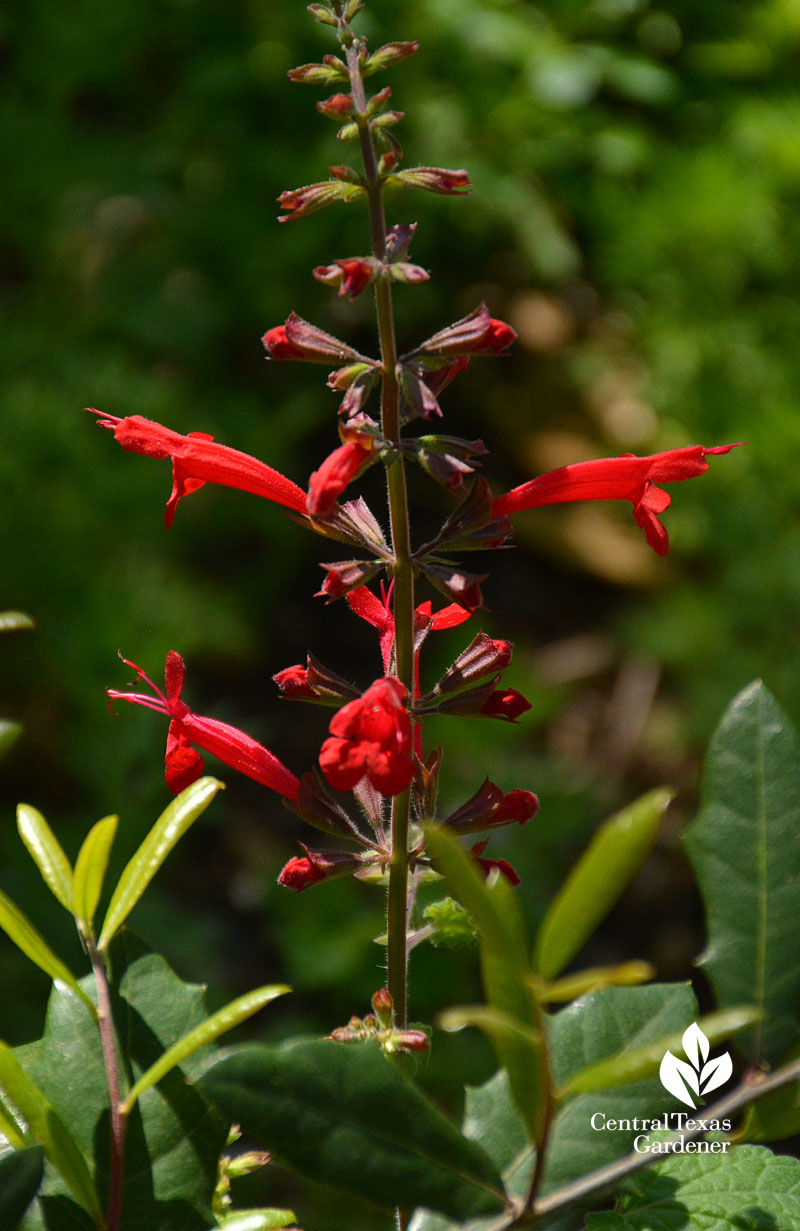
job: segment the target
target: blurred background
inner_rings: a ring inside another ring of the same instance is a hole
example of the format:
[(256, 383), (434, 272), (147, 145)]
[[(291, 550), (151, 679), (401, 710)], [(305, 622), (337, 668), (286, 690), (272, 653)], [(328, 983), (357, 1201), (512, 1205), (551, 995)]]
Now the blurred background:
[[(679, 790), (659, 848), (580, 963), (648, 957), (663, 978), (687, 978), (702, 943), (702, 917), (678, 834), (695, 812), (702, 752), (728, 700), (756, 675), (800, 718), (800, 526), (798, 522), (800, 163), (800, 2), (410, 0), (402, 6), (374, 0), (359, 21), (371, 44), (415, 37), (422, 50), (375, 84), (391, 84), (407, 163), (467, 167), (475, 188), (467, 199), (400, 193), (389, 201), (390, 221), (420, 223), (411, 257), (433, 273), (425, 287), (398, 287), (395, 306), (404, 350), (484, 301), (520, 333), (509, 357), (476, 361), (444, 394), (444, 431), (487, 441), (486, 475), (496, 492), (569, 460), (747, 440), (698, 481), (671, 488), (669, 558), (652, 554), (625, 504), (567, 505), (518, 517), (515, 550), (475, 561), (491, 571), (484, 628), (518, 647), (505, 681), (528, 694), (534, 707), (518, 725), (441, 719), (430, 739), (461, 742), (446, 755), (443, 792), (454, 805), (479, 786), (486, 764), (501, 787), (538, 790), (543, 811), (526, 829), (494, 835), (489, 854), (507, 856), (523, 875), (522, 898), (533, 925), (588, 835), (613, 809), (660, 782)], [(170, 466), (123, 453), (81, 408), (149, 416), (179, 431), (201, 430), (268, 461), (301, 484), (336, 443), (336, 397), (325, 388), (323, 368), (266, 363), (259, 337), (293, 310), (362, 347), (374, 351), (371, 297), (346, 303), (310, 278), (312, 267), (368, 250), (361, 208), (336, 206), (308, 220), (278, 226), (275, 198), (350, 156), (314, 105), (327, 91), (288, 84), (286, 70), (333, 50), (330, 33), (288, 0), (17, 0), (0, 8), (0, 130), (5, 186), (0, 200), (2, 607), (27, 610), (37, 629), (0, 640), (0, 715), (21, 721), (25, 733), (3, 763), (0, 883), (80, 971), (83, 958), (15, 834), (14, 805), (21, 799), (42, 809), (71, 856), (95, 819), (118, 810), (117, 872), (169, 800), (162, 777), (165, 722), (128, 706), (110, 718), (103, 690), (129, 682), (119, 650), (159, 680), (168, 648), (185, 655), (190, 706), (251, 731), (299, 773), (312, 763), (326, 729), (327, 712), (279, 701), (271, 676), (310, 651), (364, 687), (379, 673), (378, 648), (348, 610), (312, 599), (331, 551), (264, 501), (210, 486), (182, 506), (170, 533), (162, 526)], [(276, 872), (307, 835), (264, 789), (208, 764), (230, 784), (165, 867), (132, 922), (187, 978), (209, 982), (213, 1004), (258, 983), (286, 977), (297, 993), (266, 1013), (258, 1028), (274, 1036), (329, 1029), (364, 1011), (381, 978), (379, 891), (342, 881), (296, 896), (275, 886)], [(0, 1035), (15, 1043), (39, 1034), (47, 982), (5, 943), (0, 948)], [(413, 961), (412, 1006), (419, 1019), (475, 994), (473, 953), (418, 950)], [(442, 1039), (427, 1074), (433, 1090), (456, 1111), (459, 1091), (449, 1076), (454, 1047), (474, 1081), (490, 1073), (493, 1061), (478, 1040)], [(430, 681), (470, 638), (458, 629), (427, 643)], [(424, 481), (414, 491), (445, 514), (448, 499)]]

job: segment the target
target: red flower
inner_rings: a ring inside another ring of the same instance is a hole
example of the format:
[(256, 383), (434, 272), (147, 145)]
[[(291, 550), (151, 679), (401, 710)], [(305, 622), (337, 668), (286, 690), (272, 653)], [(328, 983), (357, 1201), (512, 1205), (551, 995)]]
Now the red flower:
[(326, 874), (324, 870), (314, 863), (307, 857), (293, 857), (286, 864), (279, 875), (278, 882), (282, 886), (301, 891), (311, 885), (325, 879)]
[(340, 296), (348, 295), (352, 300), (364, 291), (381, 271), (381, 263), (374, 258), (348, 258), (333, 262), (330, 266), (319, 266), (312, 271), (315, 278), (326, 285), (338, 286)]
[[(366, 586), (361, 586), (347, 594), (347, 602), (355, 614), (378, 629), (381, 654), (385, 672), (389, 670), (394, 640), (394, 620), (390, 601), (391, 589), (380, 599)], [(417, 634), (428, 631), (455, 627), (470, 618), (471, 613), (457, 604), (453, 603), (433, 614), (430, 600), (418, 605), (415, 611), (415, 630)], [(418, 669), (419, 648), (415, 656)]]
[(266, 498), (298, 513), (306, 513), (306, 497), (301, 488), (271, 467), (250, 455), (214, 442), (213, 436), (200, 432), (183, 435), (139, 415), (120, 418), (89, 408), (92, 413), (100, 415), (99, 425), (113, 431), (115, 438), (125, 450), (156, 458), (171, 458), (173, 470), (173, 486), (165, 511), (165, 526), (171, 526), (178, 503), (185, 496), (199, 489), (208, 481), (245, 491)]
[(472, 847), (470, 852), (476, 859), (487, 877), (493, 869), (497, 869), (514, 887), (520, 883), (520, 878), (510, 863), (504, 859), (489, 859), (480, 857), (488, 844), (488, 838)]
[(308, 678), (308, 669), (301, 664), (295, 664), (280, 671), (272, 677), (277, 684), (280, 690), (288, 699), (305, 698), (317, 699), (318, 694), (310, 684)]
[(492, 514), (498, 516), (556, 503), (585, 500), (629, 500), (633, 504), (635, 521), (644, 529), (648, 544), (660, 555), (666, 555), (669, 547), (667, 532), (658, 517), (670, 506), (671, 497), (656, 484), (683, 480), (703, 474), (708, 468), (707, 455), (726, 454), (738, 444), (707, 448), (693, 446), (669, 450), (644, 457), (627, 454), (621, 457), (582, 462), (556, 469), (513, 489), (492, 501)]
[(506, 824), (515, 821), (522, 825), (536, 814), (539, 808), (539, 802), (537, 796), (528, 790), (520, 789), (515, 789), (505, 795), (500, 806), (490, 819), (489, 824), (493, 826)]
[(486, 715), (496, 717), (513, 722), (525, 712), (531, 708), (531, 704), (518, 690), (511, 688), (509, 689), (495, 689), (481, 707), (481, 712)]
[(366, 775), (370, 783), (384, 796), (397, 795), (409, 787), (415, 772), (412, 751), (411, 723), (407, 708), (408, 691), (394, 676), (376, 680), (361, 697), (346, 704), (336, 714), (330, 724), (331, 737), (323, 745), (319, 758), (322, 769), (331, 786), (340, 791), (349, 791)]
[(372, 439), (360, 437), (348, 441), (333, 451), (310, 477), (306, 507), (310, 516), (317, 518), (326, 518), (332, 515), (336, 508), (338, 499), (373, 452)]
[(152, 694), (131, 693), (110, 689), (105, 690), (112, 701), (122, 699), (162, 713), (170, 718), (166, 754), (166, 780), (170, 790), (176, 794), (200, 777), (204, 767), (203, 760), (192, 745), (196, 745), (240, 772), (293, 801), (298, 797), (298, 779), (274, 755), (250, 736), (236, 728), (218, 720), (194, 714), (180, 697), (185, 675), (185, 665), (180, 655), (173, 650), (167, 654), (165, 673), (165, 689), (164, 693), (133, 663), (123, 660), (151, 690)]

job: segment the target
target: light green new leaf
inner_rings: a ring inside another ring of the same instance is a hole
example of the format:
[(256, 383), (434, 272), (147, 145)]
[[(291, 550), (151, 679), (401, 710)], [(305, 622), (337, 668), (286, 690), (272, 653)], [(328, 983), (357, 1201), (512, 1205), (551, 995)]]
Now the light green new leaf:
[(21, 724), (10, 720), (0, 719), (0, 759), (6, 754), (21, 735), (23, 730)]
[(218, 791), (225, 785), (214, 778), (206, 776), (191, 785), (173, 800), (160, 817), (124, 870), (112, 896), (104, 922), (98, 945), (101, 951), (106, 950), (113, 937), (143, 894), (152, 879), (178, 841), (208, 806)]
[(73, 903), (75, 915), (87, 928), (91, 929), (100, 898), (111, 849), (116, 833), (119, 818), (115, 815), (111, 815), (96, 823), (85, 838), (78, 855), (74, 869)]
[(539, 980), (534, 980), (534, 988), (541, 1003), (545, 1004), (566, 1003), (582, 995), (611, 986), (635, 986), (649, 981), (654, 978), (656, 972), (654, 967), (647, 962), (634, 960), (629, 962), (608, 966), (587, 968), (550, 983), (543, 983)]
[[(584, 1094), (617, 1087), (639, 1081), (657, 1072), (667, 1050), (681, 1053), (683, 1032), (672, 1032), (642, 1047), (623, 1052), (585, 1068), (573, 1076), (559, 1093), (561, 1099), (577, 1094)], [(718, 1042), (754, 1024), (759, 1018), (758, 1011), (743, 1007), (739, 1009), (724, 1010), (701, 1018), (698, 1024), (712, 1046)]]
[(586, 1231), (703, 1231), (797, 1231), (800, 1206), (800, 1161), (791, 1157), (776, 1156), (762, 1146), (739, 1146), (728, 1153), (674, 1155), (643, 1171), (623, 1188), (617, 1212), (589, 1213), (586, 1218)]
[(155, 1085), (169, 1072), (198, 1050), (245, 1020), (273, 1000), (292, 990), (286, 985), (268, 985), (245, 994), (221, 1009), (180, 1039), (161, 1056), (139, 1079), (132, 1088), (124, 1104), (127, 1115), (143, 1093)]
[(686, 835), (687, 847), (700, 884), (707, 917), (708, 943), (701, 961), (722, 1008), (745, 1003), (761, 1009), (764, 1019), (742, 1042), (753, 1062), (763, 1057), (774, 1064), (797, 1037), (797, 1006), (800, 999), (800, 963), (791, 959), (797, 948), (797, 928), (800, 910), (800, 742), (789, 719), (759, 680), (734, 698), (713, 738), (703, 775), (701, 813)]
[(534, 966), (545, 979), (552, 979), (566, 967), (612, 908), (652, 848), (660, 822), (673, 796), (668, 788), (659, 788), (648, 793), (603, 824), (574, 868), (550, 907), (540, 928), (536, 942)]
[(24, 613), (12, 610), (8, 611), (0, 612), (0, 632), (14, 631), (32, 629), (36, 626), (31, 617)]
[(35, 808), (26, 804), (20, 804), (17, 809), (17, 828), (23, 842), (37, 866), (46, 884), (57, 899), (69, 913), (73, 913), (73, 872), (69, 861), (60, 844), (42, 814)]
[(4, 894), (0, 891), (0, 927), (25, 955), (53, 979), (66, 983), (84, 1002), (90, 1009), (96, 1015), (96, 1009), (68, 968), (49, 947), (42, 937), (19, 908)]
[(429, 828), (427, 832), (427, 849), (434, 860), (436, 868), (445, 875), (452, 893), (469, 912), (478, 930), (484, 990), (490, 1009), (518, 1027), (516, 1035), (507, 1030), (493, 1032), (493, 1039), (501, 1065), (507, 1069), (514, 1098), (533, 1138), (537, 1138), (543, 1118), (547, 1082), (546, 1055), (540, 1010), (531, 986), (525, 929), (517, 899), (512, 888), (502, 875), (486, 881), (475, 862), (452, 836), (441, 829)]
[(75, 1199), (91, 1216), (99, 1227), (103, 1222), (97, 1195), (87, 1166), (82, 1154), (69, 1131), (40, 1090), (28, 1076), (17, 1060), (11, 1048), (0, 1041), (0, 1084), (9, 1102), (13, 1104), (27, 1123), (32, 1137), (42, 1148), (47, 1159), (64, 1180)]
[(290, 1210), (269, 1209), (254, 1209), (245, 1211), (236, 1212), (222, 1219), (220, 1226), (226, 1231), (276, 1231), (296, 1224), (296, 1215)]

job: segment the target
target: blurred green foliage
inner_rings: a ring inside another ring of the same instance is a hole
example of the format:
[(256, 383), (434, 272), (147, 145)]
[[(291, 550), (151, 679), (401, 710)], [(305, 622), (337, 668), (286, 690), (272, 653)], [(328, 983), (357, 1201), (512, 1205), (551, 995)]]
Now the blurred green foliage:
[[(693, 443), (749, 442), (696, 482), (672, 488), (670, 558), (652, 557), (626, 506), (567, 506), (519, 518), (518, 549), (492, 560), (486, 629), (518, 644), (508, 681), (532, 695), (534, 710), (515, 730), (474, 722), (432, 724), (431, 739), (462, 737), (445, 770), (445, 793), (477, 787), (486, 762), (502, 786), (538, 789), (543, 813), (527, 829), (492, 840), (523, 872), (525, 912), (535, 923), (590, 830), (615, 806), (657, 781), (673, 781), (691, 808), (698, 753), (730, 695), (757, 674), (799, 715), (800, 524), (796, 486), (800, 222), (799, 3), (666, 0), (412, 0), (402, 7), (374, 0), (360, 21), (371, 42), (416, 37), (422, 50), (389, 76), (408, 162), (469, 168), (475, 191), (467, 200), (400, 195), (390, 202), (391, 221), (420, 221), (412, 256), (433, 273), (425, 287), (397, 290), (398, 327), (408, 346), (485, 300), (521, 334), (511, 358), (475, 363), (445, 395), (446, 430), (486, 439), (494, 491), (570, 460)], [(24, 723), (25, 734), (3, 764), (6, 817), (20, 798), (43, 808), (71, 856), (97, 817), (120, 811), (120, 868), (163, 806), (163, 723), (139, 712), (109, 718), (102, 689), (127, 680), (118, 649), (156, 677), (170, 647), (186, 656), (191, 706), (247, 728), (299, 771), (311, 762), (325, 729), (324, 712), (278, 702), (270, 675), (311, 651), (365, 685), (379, 670), (377, 652), (349, 611), (312, 600), (327, 554), (275, 510), (240, 493), (208, 488), (183, 505), (168, 535), (160, 517), (169, 488), (169, 466), (123, 454), (80, 408), (148, 415), (180, 431), (202, 430), (268, 461), (301, 483), (335, 442), (335, 400), (314, 368), (265, 363), (259, 337), (293, 310), (371, 350), (370, 297), (346, 304), (311, 280), (311, 267), (366, 250), (365, 220), (358, 207), (335, 207), (306, 222), (278, 227), (274, 198), (344, 159), (332, 125), (315, 113), (316, 90), (287, 83), (286, 70), (332, 49), (301, 3), (272, 0), (18, 0), (0, 15), (0, 138), (5, 184), (0, 204), (3, 606), (29, 611), (38, 628), (2, 640), (0, 715)], [(133, 920), (189, 977), (209, 978), (220, 996), (280, 976), (297, 984), (280, 1027), (332, 1026), (362, 1011), (380, 978), (380, 895), (340, 882), (295, 899), (273, 883), (298, 831), (279, 805), (251, 783), (234, 783)], [(653, 955), (667, 976), (683, 971), (697, 944), (688, 875), (670, 836), (651, 865), (647, 892), (628, 898), (642, 952), (614, 944), (613, 919), (600, 960)], [(412, 992), (420, 1018), (463, 992), (475, 962), (470, 952), (418, 952)], [(0, 1032), (13, 1041), (37, 1033), (45, 985), (0, 949), (0, 980), (19, 989), (1, 1011)], [(9, 823), (0, 832), (3, 890), (30, 903), (40, 890)], [(425, 647), (432, 676), (464, 642), (456, 631)], [(46, 935), (53, 920), (43, 896), (33, 916)]]

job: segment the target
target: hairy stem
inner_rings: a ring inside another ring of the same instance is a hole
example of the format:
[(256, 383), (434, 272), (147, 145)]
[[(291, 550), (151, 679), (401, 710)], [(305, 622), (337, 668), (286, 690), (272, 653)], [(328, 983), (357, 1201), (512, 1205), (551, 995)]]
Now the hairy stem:
[(110, 1149), (109, 1184), (106, 1231), (119, 1231), (121, 1224), (123, 1193), (126, 1120), (122, 1110), (120, 1090), (119, 1059), (116, 1044), (109, 987), (104, 957), (98, 950), (93, 938), (86, 938), (87, 950), (92, 964), (98, 996), (98, 1024), (109, 1099), (110, 1117)]
[[(393, 557), (396, 675), (412, 697), (414, 684), (414, 576), (411, 555), (410, 530), (404, 461), (401, 454), (387, 466), (387, 483)], [(409, 790), (394, 797), (392, 808), (392, 835), (387, 913), (387, 936), (388, 988), (393, 1000), (395, 1025), (405, 1026), (407, 1017), (407, 913), (409, 869), (408, 842), (411, 794)], [(358, 59), (359, 44), (346, 30), (341, 34), (350, 76), (351, 91), (365, 175), (373, 256), (382, 261), (386, 253), (386, 229), (381, 182), (375, 149), (368, 121), (366, 97)], [(390, 281), (379, 277), (374, 290), (382, 366), (381, 425), (384, 438), (392, 444), (400, 441), (400, 392), (396, 373), (397, 349)]]

